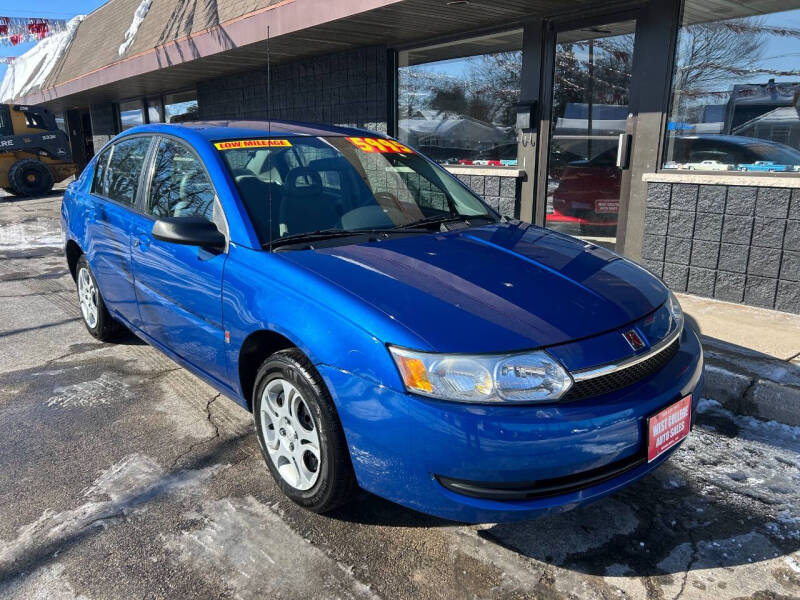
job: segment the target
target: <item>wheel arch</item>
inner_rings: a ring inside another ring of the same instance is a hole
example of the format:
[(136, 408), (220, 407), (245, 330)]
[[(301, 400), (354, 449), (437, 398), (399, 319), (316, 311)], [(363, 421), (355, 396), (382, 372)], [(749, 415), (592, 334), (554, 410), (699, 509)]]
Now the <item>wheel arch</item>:
[(66, 258), (70, 274), (74, 281), (76, 278), (77, 263), (83, 252), (79, 245), (74, 240), (70, 239), (67, 242), (65, 249)]
[(246, 337), (240, 349), (238, 359), (238, 376), (243, 397), (247, 404), (247, 408), (252, 412), (252, 398), (255, 381), (259, 368), (265, 359), (276, 352), (291, 348), (295, 348), (302, 351), (295, 343), (285, 336), (273, 330), (261, 329), (252, 332)]

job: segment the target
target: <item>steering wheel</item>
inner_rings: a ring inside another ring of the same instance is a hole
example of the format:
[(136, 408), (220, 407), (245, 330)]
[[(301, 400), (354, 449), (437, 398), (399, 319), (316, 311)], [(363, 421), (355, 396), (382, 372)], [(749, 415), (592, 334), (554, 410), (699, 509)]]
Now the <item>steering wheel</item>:
[(384, 191), (379, 192), (375, 192), (373, 195), (378, 204), (384, 208), (389, 208), (389, 204), (393, 205), (398, 211), (402, 212), (402, 208), (399, 201), (398, 197), (394, 194), (390, 192)]

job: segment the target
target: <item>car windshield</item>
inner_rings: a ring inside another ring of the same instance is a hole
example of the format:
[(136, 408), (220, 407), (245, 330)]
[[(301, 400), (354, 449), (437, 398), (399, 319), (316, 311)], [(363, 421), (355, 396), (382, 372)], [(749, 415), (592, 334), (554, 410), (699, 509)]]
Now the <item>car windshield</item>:
[(295, 137), (235, 140), (214, 143), (228, 167), (262, 244), (320, 232), (333, 233), (369, 230), (394, 230), (444, 221), (484, 217), (493, 220), (497, 217), (473, 194), (451, 178), (448, 173), (398, 142), (380, 138), (348, 137)]

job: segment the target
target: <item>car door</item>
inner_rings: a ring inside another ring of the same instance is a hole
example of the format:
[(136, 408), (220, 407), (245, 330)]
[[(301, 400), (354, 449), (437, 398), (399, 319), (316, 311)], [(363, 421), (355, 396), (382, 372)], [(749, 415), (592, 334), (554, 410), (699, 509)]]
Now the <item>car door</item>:
[(227, 254), (222, 251), (155, 240), (151, 233), (155, 220), (165, 217), (202, 217), (214, 222), (225, 234), (225, 221), (212, 183), (201, 160), (187, 144), (174, 138), (164, 136), (156, 139), (147, 182), (143, 187), (141, 211), (134, 219), (131, 243), (131, 254), (140, 318), (140, 329), (186, 361), (220, 381), (227, 384), (221, 305), (221, 294), (223, 270)]
[(126, 137), (103, 150), (98, 160), (91, 191), (93, 206), (90, 211), (88, 227), (91, 243), (89, 254), (92, 260), (92, 267), (101, 293), (108, 308), (128, 322), (135, 324), (139, 318), (130, 253), (131, 229), (135, 214), (135, 205), (144, 165), (152, 139), (152, 135)]

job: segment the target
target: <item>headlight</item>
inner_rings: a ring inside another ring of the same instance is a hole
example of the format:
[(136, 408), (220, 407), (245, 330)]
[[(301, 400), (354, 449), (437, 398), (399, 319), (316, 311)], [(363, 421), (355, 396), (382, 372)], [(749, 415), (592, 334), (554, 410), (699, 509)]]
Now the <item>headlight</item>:
[(678, 330), (682, 330), (684, 323), (684, 315), (681, 306), (672, 291), (669, 291), (667, 302), (667, 306)]
[(390, 351), (401, 375), (406, 388), (410, 392), (447, 400), (484, 403), (511, 402), (543, 402), (557, 400), (572, 386), (572, 379), (563, 367), (546, 353), (541, 351), (515, 355), (450, 355), (419, 352), (390, 346)]

